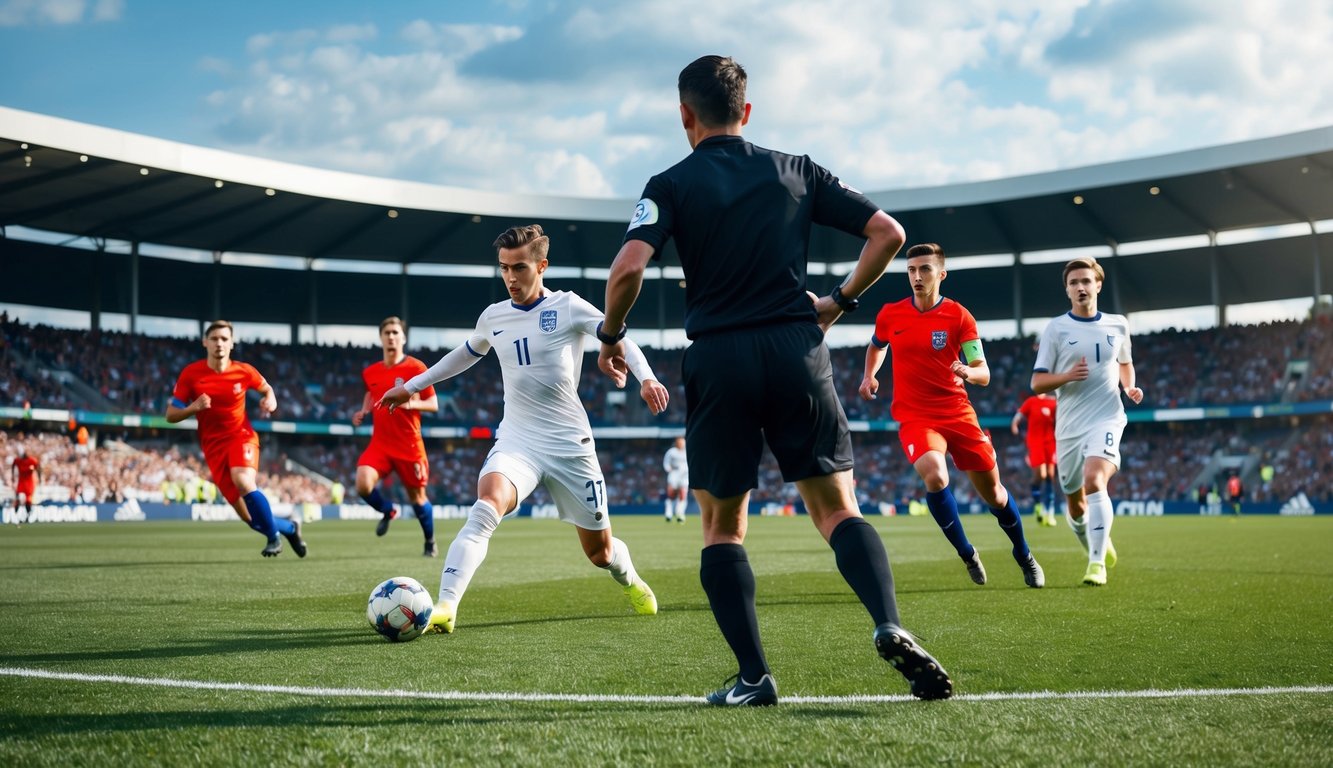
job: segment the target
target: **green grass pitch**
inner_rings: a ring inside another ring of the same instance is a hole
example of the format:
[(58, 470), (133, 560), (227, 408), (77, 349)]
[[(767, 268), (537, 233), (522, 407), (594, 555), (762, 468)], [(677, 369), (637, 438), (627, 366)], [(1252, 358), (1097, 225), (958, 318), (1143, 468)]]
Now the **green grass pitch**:
[[(905, 700), (907, 684), (874, 654), (869, 618), (837, 574), (831, 553), (805, 518), (753, 518), (747, 545), (758, 582), (760, 626), (784, 702), (774, 709), (722, 710), (687, 701), (719, 686), (735, 670), (698, 584), (699, 521), (669, 526), (656, 517), (617, 517), (615, 527), (660, 600), (659, 616), (636, 617), (612, 580), (584, 560), (571, 527), (555, 521), (520, 519), (502, 524), (460, 610), (456, 634), (390, 645), (367, 628), (363, 612), (369, 589), (388, 576), (411, 575), (435, 593), (441, 561), (422, 558), (416, 521), (401, 520), (380, 540), (367, 522), (324, 522), (307, 525), (310, 557), (260, 558), (261, 539), (238, 523), (67, 524), (0, 529), (0, 669), (0, 765), (749, 765), (1333, 765), (1333, 518), (1117, 518), (1113, 534), (1121, 559), (1106, 588), (1082, 587), (1084, 558), (1068, 528), (1027, 528), (1049, 584), (1044, 590), (1026, 590), (1003, 537), (988, 515), (964, 522), (983, 555), (992, 581), (977, 588), (929, 518), (871, 518), (889, 548), (904, 622), (942, 662), (955, 679), (957, 699), (930, 703)], [(626, 700), (501, 700), (499, 693), (643, 697)], [(482, 693), (477, 700), (413, 698), (392, 691)], [(107, 676), (192, 681), (197, 689), (106, 680)], [(440, 521), (438, 535), (443, 549), (460, 523)], [(1148, 690), (1201, 692), (1157, 697), (1114, 695)], [(291, 686), (281, 691), (224, 688), (224, 684)], [(80, 674), (87, 679), (32, 677), (33, 671)], [(1227, 689), (1307, 689), (1221, 694)], [(380, 695), (347, 695), (351, 687)]]

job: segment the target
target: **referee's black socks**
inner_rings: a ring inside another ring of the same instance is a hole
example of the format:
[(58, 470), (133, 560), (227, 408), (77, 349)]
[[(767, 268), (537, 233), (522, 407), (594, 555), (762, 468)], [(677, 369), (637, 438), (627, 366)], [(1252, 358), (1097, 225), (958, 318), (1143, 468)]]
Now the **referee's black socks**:
[(889, 622), (900, 626), (900, 622), (891, 570), (885, 548), (877, 531), (863, 517), (851, 517), (838, 524), (830, 536), (829, 543), (834, 552), (838, 569), (869, 612), (876, 626)]
[(755, 580), (744, 546), (737, 544), (716, 544), (703, 548), (701, 553), (700, 582), (707, 596), (717, 624), (736, 657), (742, 679), (754, 683), (770, 672), (762, 650), (755, 607)]

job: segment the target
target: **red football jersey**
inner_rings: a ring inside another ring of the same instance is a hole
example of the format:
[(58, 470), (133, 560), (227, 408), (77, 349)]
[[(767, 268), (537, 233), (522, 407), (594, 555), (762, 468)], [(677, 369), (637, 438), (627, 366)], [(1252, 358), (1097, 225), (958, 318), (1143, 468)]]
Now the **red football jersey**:
[(1020, 406), (1019, 411), (1027, 421), (1027, 439), (1030, 441), (1039, 439), (1044, 440), (1055, 440), (1055, 423), (1057, 404), (1056, 398), (1049, 394), (1029, 396)]
[(28, 455), (29, 456), (17, 457), (13, 460), (12, 465), (18, 468), (18, 482), (21, 483), (33, 479), (40, 463), (35, 457)]
[(256, 435), (245, 413), (245, 392), (250, 389), (258, 390), (266, 387), (266, 381), (253, 366), (233, 360), (224, 372), (214, 372), (203, 359), (187, 365), (181, 373), (173, 392), (173, 404), (180, 408), (186, 407), (202, 394), (209, 394), (211, 402), (210, 407), (196, 414), (200, 444), (206, 448), (239, 440), (254, 440)]
[(910, 298), (883, 306), (876, 318), (873, 343), (878, 347), (890, 346), (893, 388), (892, 417), (899, 422), (921, 420), (948, 421), (976, 417), (959, 379), (951, 371), (952, 362), (959, 360), (963, 343), (980, 339), (973, 315), (958, 302), (945, 298), (928, 310), (919, 311)]
[[(391, 456), (406, 456), (413, 457), (424, 454), (424, 446), (421, 436), (419, 411), (397, 408), (391, 414), (387, 408), (373, 410), (373, 428), (371, 444)], [(363, 381), (373, 403), (377, 402), (391, 388), (427, 370), (427, 366), (419, 360), (406, 355), (403, 360), (392, 366), (386, 366), (382, 361), (365, 368), (363, 372)], [(418, 394), (423, 400), (435, 396), (434, 387), (427, 387)]]

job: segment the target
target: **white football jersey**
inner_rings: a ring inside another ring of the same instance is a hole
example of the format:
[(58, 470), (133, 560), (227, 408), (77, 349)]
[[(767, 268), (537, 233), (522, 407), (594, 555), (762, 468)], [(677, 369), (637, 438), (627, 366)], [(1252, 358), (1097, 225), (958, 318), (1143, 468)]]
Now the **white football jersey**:
[[(595, 453), (595, 446), (587, 414), (578, 394), (585, 339), (593, 336), (604, 315), (584, 299), (569, 291), (549, 292), (531, 305), (519, 306), (508, 300), (490, 305), (481, 314), (466, 347), (475, 357), (484, 357), (493, 347), (501, 365), (504, 392), (503, 414), (496, 440), (517, 441), (529, 451), (556, 456), (574, 456)], [(644, 371), (635, 370), (634, 352), (627, 345), (626, 356), (632, 370), (642, 381)], [(645, 375), (653, 377), (649, 368)]]
[(1124, 409), (1119, 395), (1120, 364), (1132, 362), (1130, 333), (1127, 318), (1122, 315), (1099, 313), (1092, 318), (1083, 318), (1067, 313), (1053, 319), (1046, 327), (1040, 338), (1034, 372), (1062, 373), (1070, 369), (1082, 358), (1086, 359), (1089, 369), (1089, 379), (1064, 384), (1054, 391), (1057, 402), (1056, 439), (1061, 440), (1074, 438), (1103, 423), (1124, 419)]
[(674, 445), (665, 452), (663, 467), (667, 473), (679, 472), (687, 470), (687, 461), (686, 450), (678, 448)]

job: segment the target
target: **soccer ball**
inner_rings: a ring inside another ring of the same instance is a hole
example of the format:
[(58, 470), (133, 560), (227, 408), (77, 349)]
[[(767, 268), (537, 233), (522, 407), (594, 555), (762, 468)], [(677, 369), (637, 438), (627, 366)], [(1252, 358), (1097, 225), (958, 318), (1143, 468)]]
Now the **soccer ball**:
[(367, 609), (367, 620), (375, 631), (392, 642), (404, 642), (412, 640), (421, 635), (427, 627), (433, 608), (432, 599), (425, 587), (411, 577), (394, 577), (379, 584), (370, 594)]

